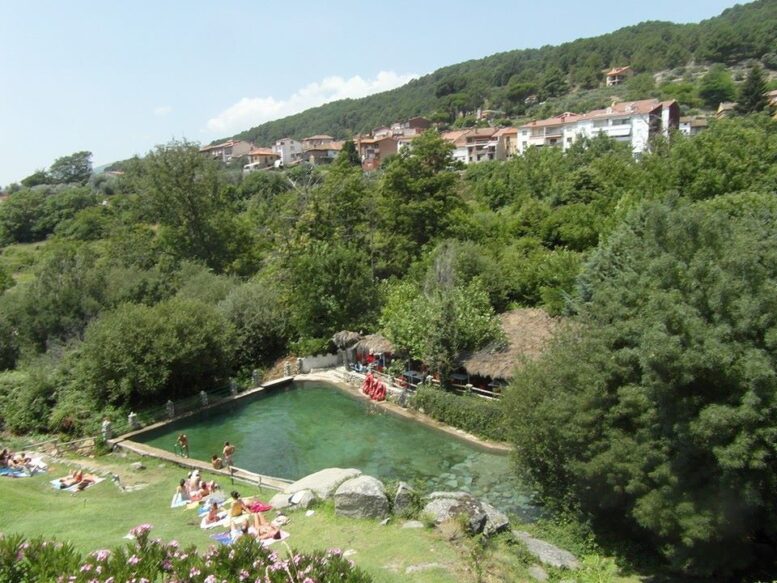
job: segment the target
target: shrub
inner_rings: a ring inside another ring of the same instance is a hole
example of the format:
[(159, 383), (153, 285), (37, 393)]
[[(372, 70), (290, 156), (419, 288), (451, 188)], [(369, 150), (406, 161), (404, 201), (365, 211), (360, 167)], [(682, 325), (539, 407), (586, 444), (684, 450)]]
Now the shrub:
[(426, 414), (440, 421), (480, 436), (496, 440), (504, 439), (503, 426), (503, 414), (500, 402), (487, 400), (479, 397), (471, 396), (461, 396), (434, 388), (420, 387), (411, 402), (411, 406), (416, 410), (423, 409)]
[(71, 583), (117, 581), (186, 581), (192, 583), (213, 583), (225, 581), (249, 581), (260, 580), (269, 582), (300, 583), (304, 581), (358, 583), (370, 583), (371, 577), (355, 566), (336, 549), (305, 554), (297, 553), (287, 547), (288, 556), (263, 548), (253, 537), (242, 537), (234, 545), (211, 547), (200, 555), (194, 546), (182, 550), (174, 540), (166, 544), (157, 539), (149, 540), (150, 525), (141, 525), (131, 530), (135, 541), (124, 546), (98, 550), (84, 557), (67, 544), (56, 543), (39, 539), (27, 540), (17, 535), (0, 538), (0, 574), (2, 581), (10, 583), (29, 583), (43, 581), (67, 580)]

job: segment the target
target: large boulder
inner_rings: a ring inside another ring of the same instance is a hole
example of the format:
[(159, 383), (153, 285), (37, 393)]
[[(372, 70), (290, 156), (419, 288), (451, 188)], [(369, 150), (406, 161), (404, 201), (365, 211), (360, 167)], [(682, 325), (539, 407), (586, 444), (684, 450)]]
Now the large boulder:
[(337, 489), (334, 496), (336, 514), (342, 515), (354, 518), (385, 518), (389, 513), (389, 503), (383, 483), (370, 476), (360, 476), (342, 483)]
[(284, 490), (284, 494), (290, 495), (303, 490), (310, 490), (318, 498), (323, 500), (330, 498), (338, 487), (346, 481), (360, 476), (362, 472), (357, 469), (328, 468), (309, 475), (291, 484)]
[(468, 493), (460, 492), (434, 492), (429, 496), (429, 500), (422, 512), (433, 516), (435, 524), (439, 525), (447, 521), (460, 517), (464, 522), (464, 526), (469, 533), (475, 534), (483, 531), (487, 520), (487, 515), (480, 502)]
[(561, 568), (573, 570), (579, 568), (580, 564), (576, 557), (571, 553), (552, 544), (542, 540), (532, 537), (529, 533), (521, 531), (513, 531), (512, 534), (525, 545), (529, 553), (533, 555), (538, 561), (545, 565), (557, 568)]
[(393, 505), (393, 511), (395, 515), (404, 516), (408, 516), (412, 514), (414, 507), (414, 501), (416, 496), (415, 492), (411, 486), (405, 482), (400, 481), (394, 496)]
[(507, 516), (488, 503), (481, 501), (482, 508), (486, 515), (486, 522), (482, 532), (487, 537), (507, 529), (509, 526), (509, 520)]

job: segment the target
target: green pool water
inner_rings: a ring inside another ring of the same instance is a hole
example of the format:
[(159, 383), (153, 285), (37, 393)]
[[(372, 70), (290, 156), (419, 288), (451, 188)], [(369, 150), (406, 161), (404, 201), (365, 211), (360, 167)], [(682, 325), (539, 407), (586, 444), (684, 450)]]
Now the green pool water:
[(229, 441), (238, 448), (233, 460), (236, 466), (255, 472), (295, 480), (326, 467), (353, 467), (384, 480), (422, 480), (430, 490), (465, 490), (505, 511), (516, 513), (527, 519), (535, 517), (539, 511), (531, 501), (531, 492), (515, 477), (509, 456), (490, 453), (440, 431), (388, 413), (376, 411), (368, 402), (349, 396), (331, 385), (307, 382), (273, 390), (258, 398), (196, 415), (137, 437), (138, 441), (173, 452), (176, 436), (183, 431), (189, 436), (191, 457), (207, 461), (215, 453), (220, 454), (224, 441)]

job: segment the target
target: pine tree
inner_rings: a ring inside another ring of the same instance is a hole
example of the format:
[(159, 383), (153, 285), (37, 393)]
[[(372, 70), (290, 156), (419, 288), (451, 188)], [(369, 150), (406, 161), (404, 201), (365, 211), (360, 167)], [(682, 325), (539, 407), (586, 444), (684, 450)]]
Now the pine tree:
[(744, 114), (764, 111), (768, 105), (768, 101), (766, 95), (766, 84), (761, 67), (756, 64), (750, 70), (744, 84), (740, 87), (739, 97), (736, 108), (739, 113)]

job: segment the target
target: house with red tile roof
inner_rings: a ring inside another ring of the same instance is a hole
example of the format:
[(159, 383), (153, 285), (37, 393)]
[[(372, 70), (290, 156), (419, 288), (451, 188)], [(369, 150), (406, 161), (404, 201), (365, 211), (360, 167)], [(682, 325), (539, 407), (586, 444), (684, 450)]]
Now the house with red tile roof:
[(619, 85), (626, 81), (629, 77), (633, 75), (633, 71), (629, 65), (624, 67), (616, 67), (609, 70), (605, 71), (606, 81), (606, 87)]
[(203, 147), (199, 150), (202, 154), (225, 163), (235, 158), (247, 156), (249, 151), (253, 148), (253, 144), (249, 142), (241, 140), (230, 140), (220, 143)]
[(281, 158), (272, 148), (253, 148), (248, 153), (248, 163), (243, 168), (243, 172), (247, 173), (252, 171), (265, 169), (274, 167), (275, 163)]
[(531, 122), (519, 128), (518, 143), (518, 151), (523, 154), (529, 147), (560, 147), (565, 151), (581, 137), (592, 137), (603, 134), (630, 145), (636, 157), (648, 149), (651, 139), (657, 135), (669, 136), (669, 131), (679, 129), (679, 106), (675, 100), (661, 101), (654, 99), (637, 101), (625, 102), (615, 102), (610, 107), (581, 114), (567, 112), (555, 117)]

